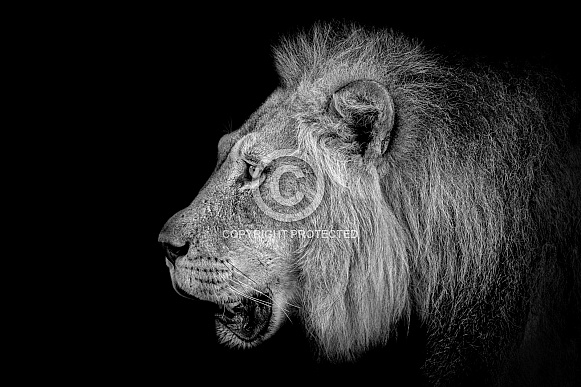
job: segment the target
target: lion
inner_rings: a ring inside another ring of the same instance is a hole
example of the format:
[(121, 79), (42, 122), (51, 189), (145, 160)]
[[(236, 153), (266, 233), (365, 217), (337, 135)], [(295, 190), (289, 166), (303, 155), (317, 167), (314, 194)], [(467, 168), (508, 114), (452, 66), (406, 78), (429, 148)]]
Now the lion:
[(216, 304), (216, 330), (220, 341), (230, 347), (253, 348), (271, 337), (290, 318), (301, 320), (321, 359), (331, 362), (352, 362), (371, 349), (388, 345), (397, 326), (416, 314), (428, 333), (423, 371), (430, 385), (481, 383), (500, 385), (558, 384), (578, 378), (580, 323), (579, 256), (581, 236), (581, 152), (579, 144), (579, 99), (553, 73), (500, 63), (488, 64), (439, 55), (424, 47), (422, 43), (390, 30), (320, 24), (283, 41), (274, 49), (280, 85), (240, 128), (223, 136), (218, 143), (218, 159), (215, 171), (190, 205), (169, 219), (160, 234), (175, 291), (182, 295)]

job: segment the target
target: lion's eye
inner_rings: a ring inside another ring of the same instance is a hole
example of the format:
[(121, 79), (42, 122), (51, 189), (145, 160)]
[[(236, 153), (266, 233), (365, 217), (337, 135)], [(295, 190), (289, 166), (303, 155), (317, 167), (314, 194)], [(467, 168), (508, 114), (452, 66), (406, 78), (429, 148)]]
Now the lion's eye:
[(261, 172), (258, 166), (250, 164), (247, 163), (247, 176), (249, 180), (255, 179), (259, 176), (260, 172)]
[(248, 167), (248, 171), (251, 176), (254, 177), (255, 177), (255, 174), (257, 170), (257, 167), (253, 165), (249, 165)]

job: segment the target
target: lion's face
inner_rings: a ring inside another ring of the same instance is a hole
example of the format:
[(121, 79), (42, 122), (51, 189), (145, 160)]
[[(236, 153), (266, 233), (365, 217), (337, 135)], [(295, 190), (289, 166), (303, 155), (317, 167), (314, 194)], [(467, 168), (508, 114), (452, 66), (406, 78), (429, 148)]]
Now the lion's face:
[[(252, 192), (259, 185), (267, 185), (273, 175), (259, 163), (267, 156), (282, 150), (296, 149), (296, 130), (288, 115), (289, 104), (280, 95), (274, 94), (248, 121), (241, 129), (223, 136), (218, 145), (218, 164), (213, 174), (190, 206), (174, 215), (164, 226), (159, 239), (168, 248), (167, 261), (175, 290), (182, 295), (216, 303), (216, 327), (221, 341), (232, 346), (250, 347), (257, 344), (272, 334), (291, 311), (289, 307), (296, 293), (297, 281), (293, 267), (291, 238), (276, 232), (287, 226), (283, 223), (271, 217), (260, 208)], [(296, 180), (291, 178), (282, 177), (279, 185), (282, 197), (292, 196), (293, 185)]]
[[(182, 295), (212, 302), (217, 305), (216, 318), (217, 331), (221, 341), (231, 346), (248, 347), (256, 345), (274, 333), (286, 317), (300, 309), (302, 319), (322, 321), (321, 331), (334, 314), (347, 324), (345, 304), (335, 302), (349, 278), (350, 258), (359, 247), (342, 238), (349, 238), (349, 223), (360, 223), (370, 219), (363, 211), (374, 206), (367, 204), (344, 206), (351, 193), (379, 187), (362, 180), (386, 143), (383, 139), (393, 123), (392, 102), (384, 87), (375, 81), (352, 81), (337, 88), (308, 92), (277, 90), (250, 118), (240, 129), (223, 137), (218, 144), (218, 164), (213, 174), (190, 206), (174, 215), (165, 225), (159, 237), (165, 248), (174, 288)], [(325, 181), (330, 180), (329, 171), (322, 172), (325, 161), (334, 163), (333, 171), (350, 167), (353, 186), (338, 173), (334, 174), (343, 190), (332, 194), (325, 190)], [(326, 238), (317, 246), (312, 246), (317, 238)], [(355, 133), (357, 124), (367, 133)], [(331, 253), (329, 260), (322, 257)]]

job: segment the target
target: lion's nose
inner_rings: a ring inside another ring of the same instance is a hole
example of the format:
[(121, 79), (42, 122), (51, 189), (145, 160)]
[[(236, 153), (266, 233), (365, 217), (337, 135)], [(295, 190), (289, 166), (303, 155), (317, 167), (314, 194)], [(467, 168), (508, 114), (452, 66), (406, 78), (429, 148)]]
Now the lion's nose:
[(161, 244), (167, 258), (173, 265), (176, 259), (186, 255), (189, 249), (189, 242), (187, 242), (182, 246), (176, 246), (166, 242), (162, 242)]

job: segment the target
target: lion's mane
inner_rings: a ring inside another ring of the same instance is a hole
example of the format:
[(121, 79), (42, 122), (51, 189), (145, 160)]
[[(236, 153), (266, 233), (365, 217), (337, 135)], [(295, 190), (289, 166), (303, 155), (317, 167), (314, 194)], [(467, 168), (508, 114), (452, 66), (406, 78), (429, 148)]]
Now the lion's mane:
[[(428, 366), (445, 375), (450, 364), (462, 366), (463, 359), (473, 355), (483, 358), (512, 341), (514, 332), (522, 332), (530, 310), (552, 290), (550, 283), (573, 285), (563, 274), (578, 264), (580, 233), (579, 147), (573, 141), (579, 127), (568, 124), (579, 109), (556, 78), (546, 73), (466, 63), (453, 63), (426, 50), (419, 43), (388, 31), (373, 31), (352, 27), (340, 30), (321, 25), (284, 42), (276, 49), (277, 68), (284, 87), (298, 91), (294, 117), (299, 129), (299, 148), (314, 166), (324, 173), (326, 186), (324, 204), (307, 220), (309, 228), (356, 229), (360, 238), (332, 241), (315, 238), (298, 250), (306, 324), (325, 355), (333, 359), (351, 359), (372, 346), (388, 341), (398, 321), (406, 321), (415, 312), (428, 329), (428, 350), (439, 355), (428, 358)], [(396, 116), (391, 142), (382, 162), (377, 168), (364, 164), (353, 144), (353, 134), (329, 120), (322, 107), (337, 87), (356, 79), (373, 79), (386, 86), (394, 102)]]

